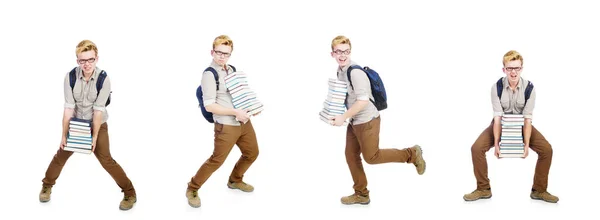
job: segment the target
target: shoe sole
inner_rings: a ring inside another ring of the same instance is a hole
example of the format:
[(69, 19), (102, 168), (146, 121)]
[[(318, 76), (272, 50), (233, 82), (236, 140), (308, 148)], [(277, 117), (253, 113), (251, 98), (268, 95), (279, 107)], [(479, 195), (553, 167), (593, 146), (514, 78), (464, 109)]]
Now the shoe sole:
[(559, 201), (551, 201), (545, 200), (542, 198), (541, 198), (530, 196), (530, 198), (534, 200), (538, 200), (550, 203), (556, 203)]
[(370, 200), (366, 202), (351, 203), (343, 203), (342, 201), (342, 204), (347, 205), (357, 205), (355, 204), (364, 205), (368, 205), (370, 202)]
[(253, 192), (254, 190), (247, 191), (240, 188), (234, 187), (228, 184), (227, 183), (227, 187), (231, 189), (237, 189), (244, 192)]
[(471, 200), (467, 199), (464, 197), (463, 198), (464, 200), (469, 202), (474, 201), (476, 201), (482, 199), (489, 199), (493, 196), (489, 195), (491, 196), (480, 197), (476, 199)]
[(188, 205), (194, 208), (198, 208), (202, 205), (198, 205), (196, 206), (192, 204), (188, 201)]
[(419, 175), (423, 175), (425, 173), (426, 169), (426, 163), (423, 157), (423, 152), (422, 148), (418, 145), (415, 145), (416, 149), (416, 153), (418, 157), (417, 160), (419, 160), (419, 158), (422, 162), (423, 160), (423, 171), (422, 173), (418, 173)]
[(45, 200), (41, 198), (39, 198), (39, 200), (41, 203), (45, 203), (49, 202), (51, 198), (49, 198), (46, 200)]

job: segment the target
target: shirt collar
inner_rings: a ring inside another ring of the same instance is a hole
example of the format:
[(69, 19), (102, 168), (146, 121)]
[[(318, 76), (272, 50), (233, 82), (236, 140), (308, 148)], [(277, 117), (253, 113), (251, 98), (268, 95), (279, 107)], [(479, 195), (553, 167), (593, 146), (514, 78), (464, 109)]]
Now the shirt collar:
[(357, 65), (357, 63), (351, 60), (350, 60), (349, 64), (343, 67), (339, 67), (338, 65), (338, 71), (342, 73), (346, 73), (350, 66), (355, 65)]
[[(524, 78), (520, 77), (518, 82), (516, 88), (520, 90), (521, 88), (522, 90), (523, 79)], [(510, 89), (510, 82), (509, 84), (508, 79), (506, 76), (504, 80), (504, 85), (505, 89)]]
[[(216, 70), (219, 71), (226, 71), (224, 67), (218, 64), (213, 60), (210, 65), (212, 67)], [(229, 73), (233, 72), (232, 68), (228, 65), (227, 66), (227, 72)]]
[[(94, 80), (98, 75), (100, 71), (98, 67), (96, 67), (90, 78), (90, 80)], [(83, 71), (80, 67), (76, 67), (78, 68), (77, 72), (79, 76), (78, 78), (81, 79), (85, 78), (84, 77)]]

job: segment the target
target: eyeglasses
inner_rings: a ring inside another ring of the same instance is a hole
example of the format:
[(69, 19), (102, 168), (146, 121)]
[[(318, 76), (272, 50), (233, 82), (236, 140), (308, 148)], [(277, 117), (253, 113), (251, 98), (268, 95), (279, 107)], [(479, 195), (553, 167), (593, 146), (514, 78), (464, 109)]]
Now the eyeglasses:
[(336, 50), (332, 52), (336, 54), (336, 55), (340, 55), (344, 54), (345, 55), (349, 55), (351, 51), (350, 49), (346, 50), (343, 51), (341, 50)]
[(231, 53), (228, 53), (220, 51), (214, 50), (216, 51), (214, 51), (216, 55), (220, 56), (229, 57), (231, 56)]
[(79, 59), (76, 61), (80, 64), (85, 64), (86, 62), (89, 63), (94, 63), (96, 60), (96, 58), (91, 58), (87, 59)]
[(509, 72), (514, 71), (519, 71), (523, 68), (521, 67), (505, 67), (504, 69)]

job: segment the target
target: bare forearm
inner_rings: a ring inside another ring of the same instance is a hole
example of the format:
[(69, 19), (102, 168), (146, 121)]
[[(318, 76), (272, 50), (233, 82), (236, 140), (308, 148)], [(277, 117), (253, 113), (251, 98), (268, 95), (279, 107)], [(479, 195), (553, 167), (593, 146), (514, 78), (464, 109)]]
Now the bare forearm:
[(527, 146), (529, 146), (530, 136), (531, 136), (532, 128), (531, 119), (527, 118), (525, 121), (523, 131), (523, 136), (524, 144)]
[(493, 129), (494, 139), (494, 144), (495, 146), (499, 144), (501, 133), (501, 117), (499, 116), (495, 116), (497, 117), (494, 117)]
[(74, 113), (74, 109), (66, 108), (65, 109), (63, 114), (62, 127), (62, 133), (63, 137), (66, 137), (68, 133), (69, 127), (69, 123)]
[(206, 109), (207, 111), (217, 115), (228, 115), (235, 116), (236, 114), (233, 108), (227, 108), (215, 103), (214, 103), (207, 106), (206, 105)]
[(362, 100), (358, 100), (344, 113), (344, 117), (347, 118), (351, 118), (359, 112), (366, 107), (369, 102), (369, 101)]
[(93, 136), (92, 136), (94, 140), (97, 139), (98, 134), (102, 123), (103, 115), (102, 111), (94, 111), (92, 122), (92, 131)]

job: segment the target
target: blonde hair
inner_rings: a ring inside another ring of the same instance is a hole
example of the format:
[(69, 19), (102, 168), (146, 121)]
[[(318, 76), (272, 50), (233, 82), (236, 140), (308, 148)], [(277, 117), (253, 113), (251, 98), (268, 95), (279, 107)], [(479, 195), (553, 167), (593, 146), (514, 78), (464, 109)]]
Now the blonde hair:
[(221, 35), (217, 37), (216, 37), (213, 42), (213, 51), (217, 46), (221, 45), (230, 46), (233, 51), (233, 43), (229, 36), (225, 35)]
[(510, 50), (512, 51), (508, 51), (503, 57), (503, 65), (506, 65), (507, 62), (518, 60), (521, 61), (521, 66), (523, 63), (523, 58), (520, 53), (514, 50)]
[(348, 44), (350, 47), (351, 50), (352, 46), (349, 38), (346, 37), (342, 35), (339, 35), (332, 40), (331, 45), (331, 47), (332, 51), (334, 47), (340, 44)]
[(77, 45), (76, 50), (76, 55), (77, 55), (84, 52), (90, 51), (94, 51), (96, 56), (98, 55), (98, 51), (97, 47), (92, 41), (88, 40), (83, 40)]

